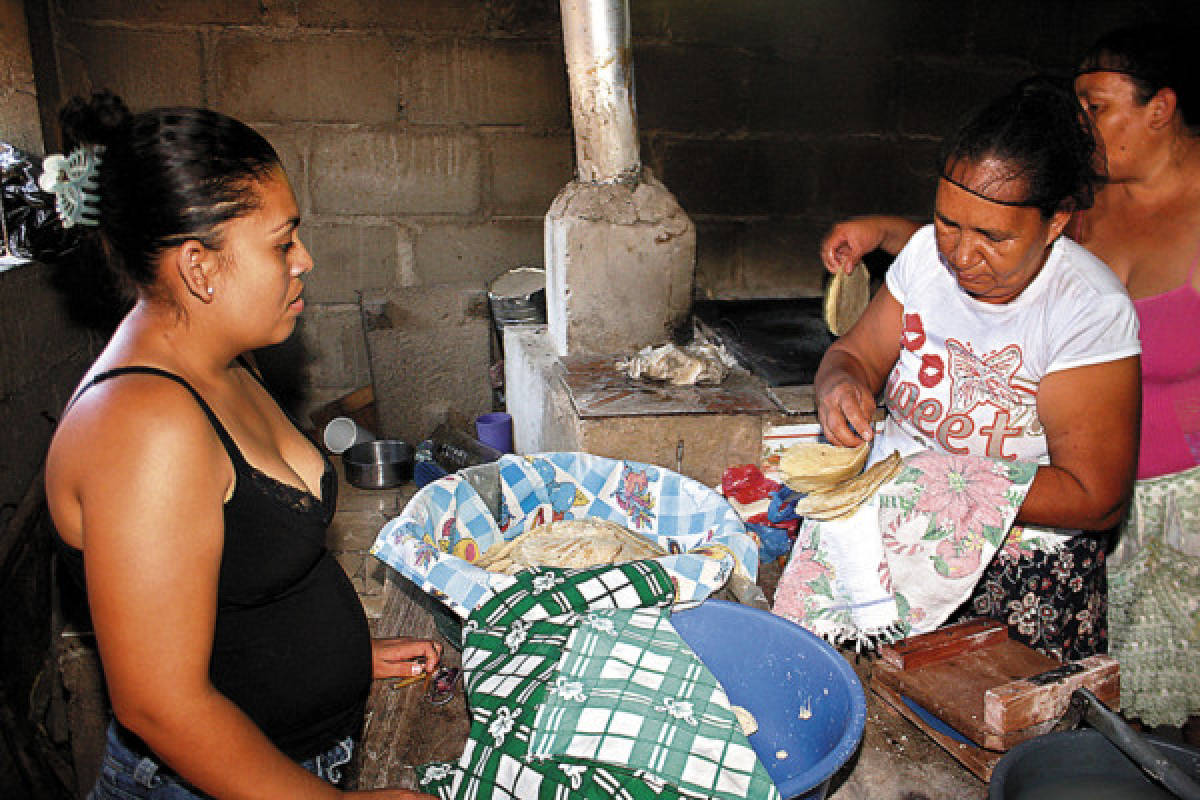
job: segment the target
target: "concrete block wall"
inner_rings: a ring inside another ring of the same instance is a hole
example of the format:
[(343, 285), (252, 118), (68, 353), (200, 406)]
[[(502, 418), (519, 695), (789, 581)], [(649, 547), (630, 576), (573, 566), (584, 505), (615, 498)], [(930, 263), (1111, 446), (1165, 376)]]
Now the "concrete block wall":
[(98, 351), (100, 343), (87, 331), (69, 324), (60, 298), (48, 281), (48, 267), (28, 262), (0, 272), (0, 421), (0, 501), (7, 507), (18, 502), (42, 465), (55, 424), (73, 389)]
[(1026, 76), (1042, 70), (1068, 74), (1076, 56), (1101, 33), (1119, 25), (1162, 16), (1185, 5), (1171, 2), (991, 0), (848, 0), (805, 2), (790, 0), (636, 0), (631, 3), (636, 91), (644, 160), (675, 195), (698, 227), (696, 289), (711, 297), (798, 296), (822, 292), (824, 276), (817, 245), (830, 223), (850, 215), (877, 212), (927, 218), (932, 208), (936, 153), (941, 138), (963, 113)]
[[(573, 167), (568, 94), (556, 2), (492, 2), (473, 0), (296, 0), (276, 2), (182, 0), (166, 4), (141, 0), (49, 0), (48, 5), (60, 98), (107, 87), (120, 94), (134, 111), (157, 105), (208, 105), (245, 121), (263, 132), (280, 153), (304, 214), (301, 232), (318, 265), (306, 283), (307, 308), (292, 342), (261, 354), (265, 372), (295, 404), (301, 415), (372, 381), (371, 363), (359, 307), (360, 297), (383, 290), (411, 326), (398, 341), (423, 352), (389, 351), (374, 364), (377, 381), (399, 386), (412, 378), (411, 365), (420, 363), (454, 376), (477, 376), (482, 391), (463, 394), (449, 381), (443, 398), (428, 391), (403, 398), (414, 403), (411, 419), (444, 418), (448, 406), (463, 420), (492, 408), (487, 372), (491, 358), (489, 325), (471, 325), (467, 346), (440, 347), (437, 327), (422, 328), (429, 299), (475, 292), (478, 306), (488, 282), (511, 267), (542, 264), (541, 219), (557, 192), (571, 178)], [(425, 431), (378, 430), (378, 434), (411, 436)]]
[[(159, 104), (205, 104), (235, 115), (260, 128), (280, 151), (306, 215), (302, 232), (317, 258), (299, 338), (287, 348), (300, 404), (313, 408), (367, 383), (370, 377), (356, 309), (359, 293), (386, 289), (397, 303), (425, 303), (429, 287), (478, 291), (508, 267), (542, 263), (542, 216), (573, 171), (568, 95), (557, 0), (177, 0), (29, 0), (47, 9), (59, 97), (105, 85), (123, 95), (134, 109)], [(934, 161), (941, 136), (965, 110), (1038, 69), (1067, 73), (1076, 54), (1101, 32), (1122, 23), (1163, 15), (1183, 4), (1169, 0), (1009, 0), (838, 0), (633, 0), (630, 4), (637, 106), (644, 160), (697, 224), (697, 291), (711, 297), (819, 294), (824, 279), (816, 246), (831, 221), (856, 213), (891, 212), (927, 217), (932, 203)], [(454, 374), (483, 374), (482, 346), (435, 353)], [(430, 331), (414, 331), (411, 341), (437, 341)], [(456, 400), (432, 397), (432, 407)]]

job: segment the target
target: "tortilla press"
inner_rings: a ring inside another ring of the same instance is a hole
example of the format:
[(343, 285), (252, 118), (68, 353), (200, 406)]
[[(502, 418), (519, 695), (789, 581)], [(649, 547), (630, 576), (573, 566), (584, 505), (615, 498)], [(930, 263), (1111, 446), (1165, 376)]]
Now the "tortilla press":
[(880, 647), (880, 659), (872, 667), (869, 689), (926, 734), (985, 783), (1006, 751), (1022, 743), (1053, 731), (1067, 713), (1073, 691), (1084, 687), (1109, 704), (1119, 703), (1119, 665), (1111, 656), (1097, 655), (1064, 664), (1010, 638), (1005, 624), (994, 620), (978, 619), (948, 626)]

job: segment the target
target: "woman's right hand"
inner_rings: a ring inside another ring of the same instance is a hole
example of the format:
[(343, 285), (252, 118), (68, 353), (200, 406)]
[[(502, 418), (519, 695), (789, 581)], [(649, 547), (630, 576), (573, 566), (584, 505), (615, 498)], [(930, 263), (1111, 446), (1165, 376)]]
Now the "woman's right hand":
[(834, 273), (841, 271), (849, 273), (865, 255), (879, 249), (894, 255), (900, 251), (921, 225), (902, 217), (879, 215), (850, 218), (835, 224), (823, 239), (820, 248), (821, 259), (828, 270)]
[(844, 447), (856, 447), (871, 440), (874, 435), (872, 419), (875, 409), (875, 399), (869, 389), (853, 378), (849, 373), (843, 372), (816, 386), (816, 406), (819, 422), (825, 437), (830, 443)]
[(840, 271), (850, 273), (863, 256), (880, 247), (883, 239), (883, 230), (868, 217), (845, 220), (834, 225), (822, 240), (820, 247), (821, 258), (827, 270), (835, 274)]

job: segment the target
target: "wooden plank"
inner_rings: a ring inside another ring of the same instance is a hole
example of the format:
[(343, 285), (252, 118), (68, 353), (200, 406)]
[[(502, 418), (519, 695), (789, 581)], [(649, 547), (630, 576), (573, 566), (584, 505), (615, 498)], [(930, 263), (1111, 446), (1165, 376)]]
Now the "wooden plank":
[(998, 733), (1021, 730), (1048, 721), (1057, 722), (1066, 712), (1072, 692), (1081, 687), (1089, 689), (1108, 706), (1113, 707), (1119, 704), (1119, 666), (1117, 660), (1107, 655), (1095, 655), (1079, 661), (1070, 662), (1043, 673), (1020, 679), (988, 689), (984, 697), (984, 724), (992, 731)]
[(907, 705), (899, 694), (887, 686), (872, 680), (870, 690), (922, 731), (973, 774), (985, 783), (989, 781), (993, 770), (1003, 753), (963, 743), (929, 725), (924, 719)]
[(910, 637), (894, 644), (884, 645), (881, 649), (881, 655), (887, 663), (899, 669), (915, 669), (944, 660), (968, 651), (975, 650), (1003, 642), (1008, 639), (1007, 627), (1002, 623), (994, 620), (976, 619), (944, 627), (928, 633)]
[(949, 658), (912, 670), (899, 669), (883, 661), (876, 665), (873, 677), (901, 694), (909, 696), (939, 718), (978, 744), (1001, 749), (1004, 739), (986, 725), (984, 719), (984, 697), (990, 688), (1044, 672), (1059, 666), (1058, 662), (1008, 638), (1001, 642), (978, 650), (963, 652)]
[[(378, 680), (373, 682), (367, 704), (363, 734), (347, 774), (348, 786), (362, 790), (390, 787), (416, 789), (415, 765), (441, 760), (456, 761), (461, 754), (471, 722), (462, 693), (445, 706), (433, 706), (425, 700), (423, 681), (398, 689), (394, 680)], [(407, 579), (390, 571), (385, 584), (386, 599), (382, 615), (374, 627), (373, 634), (380, 637), (409, 636), (442, 640), (429, 609), (432, 599)], [(443, 665), (458, 666), (462, 663), (460, 653), (448, 644), (443, 651)]]

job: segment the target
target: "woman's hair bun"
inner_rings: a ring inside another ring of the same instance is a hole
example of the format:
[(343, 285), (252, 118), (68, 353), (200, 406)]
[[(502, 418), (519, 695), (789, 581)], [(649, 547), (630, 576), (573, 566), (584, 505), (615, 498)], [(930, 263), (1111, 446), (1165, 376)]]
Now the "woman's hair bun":
[(66, 104), (60, 113), (64, 150), (68, 151), (82, 144), (97, 144), (107, 146), (127, 135), (132, 124), (133, 116), (120, 97), (108, 90), (103, 90), (92, 94), (90, 98), (75, 97)]

